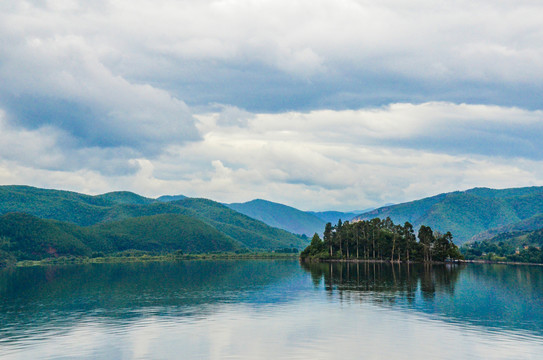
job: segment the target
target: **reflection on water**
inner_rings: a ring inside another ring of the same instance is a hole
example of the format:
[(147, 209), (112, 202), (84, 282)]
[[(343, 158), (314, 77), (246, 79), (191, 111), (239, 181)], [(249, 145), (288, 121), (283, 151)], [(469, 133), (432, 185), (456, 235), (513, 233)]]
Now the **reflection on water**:
[(535, 266), (517, 266), (473, 264), (467, 265), (437, 265), (431, 266), (419, 264), (412, 265), (380, 263), (322, 263), (312, 264), (302, 263), (303, 269), (310, 273), (315, 286), (323, 285), (328, 294), (337, 294), (338, 301), (368, 301), (376, 304), (393, 306), (415, 310), (434, 315), (446, 321), (466, 322), (493, 328), (530, 330), (539, 334), (543, 334), (543, 268)]
[(168, 358), (219, 359), (228, 358), (251, 359), (259, 358), (326, 359), (342, 357), (359, 358), (362, 352), (365, 358), (442, 358), (537, 359), (543, 350), (543, 268), (489, 265), (433, 266), (368, 263), (300, 264), (295, 261), (185, 261), (166, 263), (97, 264), (7, 269), (0, 272), (0, 359), (46, 358)]
[(303, 268), (311, 274), (313, 282), (317, 286), (323, 281), (326, 290), (330, 292), (336, 290), (341, 294), (345, 292), (355, 292), (360, 296), (371, 295), (373, 301), (393, 302), (400, 298), (404, 298), (407, 302), (412, 303), (419, 292), (425, 299), (430, 300), (435, 297), (436, 292), (454, 294), (454, 288), (462, 268), (456, 265), (448, 266), (435, 266), (411, 265), (361, 262), (363, 263), (318, 263), (314, 264), (302, 263)]
[(29, 327), (59, 328), (85, 316), (124, 322), (150, 315), (169, 316), (204, 316), (209, 308), (205, 305), (247, 302), (284, 302), (290, 299), (289, 286), (270, 292), (269, 286), (292, 276), (299, 266), (294, 261), (182, 261), (178, 262), (162, 262), (74, 265), (7, 269), (0, 273), (0, 296), (3, 300), (0, 306), (0, 339), (13, 337), (12, 332), (27, 332)]

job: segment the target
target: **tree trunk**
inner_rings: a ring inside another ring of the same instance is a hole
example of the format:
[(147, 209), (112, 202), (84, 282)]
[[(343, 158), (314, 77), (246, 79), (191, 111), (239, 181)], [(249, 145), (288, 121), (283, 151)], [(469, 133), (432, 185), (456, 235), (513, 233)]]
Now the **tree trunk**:
[(394, 235), (393, 238), (393, 242), (391, 254), (391, 261), (394, 262), (394, 253), (395, 249), (396, 235)]
[(376, 259), (375, 254), (375, 233), (373, 230), (372, 243), (373, 257), (374, 261)]
[(356, 256), (357, 260), (359, 257), (359, 241), (358, 232), (357, 235), (357, 243)]

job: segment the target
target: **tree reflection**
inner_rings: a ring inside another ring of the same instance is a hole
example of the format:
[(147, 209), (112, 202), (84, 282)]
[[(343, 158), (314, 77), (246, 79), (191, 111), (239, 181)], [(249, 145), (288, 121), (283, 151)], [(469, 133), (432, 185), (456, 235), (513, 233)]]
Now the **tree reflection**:
[(442, 293), (454, 295), (455, 285), (461, 272), (465, 266), (453, 264), (441, 265), (407, 264), (395, 264), (376, 262), (354, 262), (307, 263), (301, 262), (302, 268), (311, 274), (313, 283), (316, 287), (324, 283), (324, 287), (330, 294), (338, 292), (340, 299), (356, 297), (363, 299), (368, 297), (377, 302), (393, 303), (400, 299), (404, 299), (409, 303), (414, 301), (419, 292), (425, 301), (430, 301), (434, 298), (436, 293)]

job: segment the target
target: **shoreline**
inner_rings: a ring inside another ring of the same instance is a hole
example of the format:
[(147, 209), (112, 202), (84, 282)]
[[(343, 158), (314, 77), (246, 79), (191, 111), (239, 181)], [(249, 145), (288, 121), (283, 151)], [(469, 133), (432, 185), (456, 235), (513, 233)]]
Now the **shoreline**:
[(377, 263), (400, 264), (405, 264), (409, 265), (414, 264), (439, 265), (444, 265), (450, 264), (450, 265), (473, 264), (488, 264), (511, 265), (520, 265), (539, 266), (543, 266), (543, 263), (510, 262), (502, 261), (480, 260), (465, 260), (443, 261), (445, 262), (438, 261), (426, 262), (408, 261), (410, 262), (402, 261), (381, 260), (352, 259), (309, 259), (300, 257), (299, 259), (301, 262), (312, 263)]
[(180, 256), (164, 255), (120, 256), (89, 258), (82, 258), (78, 257), (68, 258), (50, 258), (39, 260), (22, 260), (8, 266), (0, 268), (0, 270), (5, 269), (19, 267), (45, 266), (56, 265), (83, 264), (124, 263), (147, 262), (158, 262), (179, 261), (202, 260), (290, 260), (298, 259), (300, 262), (311, 263), (364, 263), (410, 265), (414, 264), (435, 265), (488, 264), (522, 266), (543, 266), (542, 263), (508, 262), (502, 261), (478, 260), (460, 260), (440, 262), (436, 261), (426, 263), (414, 261), (395, 261), (375, 259), (314, 259), (302, 258), (297, 254), (271, 253), (235, 254), (229, 253), (219, 254), (188, 254)]
[(62, 258), (50, 258), (39, 260), (22, 260), (8, 266), (0, 268), (0, 270), (4, 269), (20, 267), (46, 266), (55, 265), (86, 264), (125, 263), (148, 262), (170, 262), (196, 260), (291, 260), (298, 259), (298, 254), (272, 253), (236, 254), (229, 253), (219, 254), (188, 254), (179, 256), (167, 255), (158, 255), (124, 256), (119, 256), (88, 258), (84, 257)]
[(512, 265), (524, 265), (539, 266), (543, 266), (543, 263), (537, 263), (517, 262), (498, 261), (484, 260), (461, 260), (462, 263), (466, 263), (485, 264), (491, 264)]

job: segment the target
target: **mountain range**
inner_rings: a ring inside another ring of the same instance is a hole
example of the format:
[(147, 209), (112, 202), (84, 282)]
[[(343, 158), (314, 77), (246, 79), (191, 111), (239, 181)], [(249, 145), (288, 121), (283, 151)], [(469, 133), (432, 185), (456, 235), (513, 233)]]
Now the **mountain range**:
[(43, 189), (26, 186), (0, 186), (0, 258), (8, 256), (12, 259), (38, 259), (51, 256), (106, 254), (127, 251), (167, 252), (180, 251), (187, 253), (283, 249), (304, 248), (308, 243), (308, 236), (322, 233), (327, 222), (336, 223), (340, 219), (354, 221), (390, 217), (394, 223), (411, 222), (416, 229), (424, 224), (439, 232), (451, 232), (457, 245), (470, 241), (513, 239), (536, 238), (525, 235), (543, 228), (543, 187), (514, 188), (498, 190), (481, 188), (445, 193), (409, 202), (386, 206), (357, 214), (353, 212), (307, 212), (281, 204), (259, 199), (243, 203), (223, 204), (207, 199), (191, 198), (180, 195), (168, 195), (153, 199), (125, 191), (113, 192), (95, 196), (66, 191)]
[(309, 243), (306, 239), (249, 217), (211, 200), (175, 196), (159, 199), (151, 199), (129, 192), (115, 192), (94, 196), (66, 191), (43, 189), (25, 186), (0, 186), (0, 251), (18, 259), (39, 259), (50, 256), (71, 255), (90, 255), (94, 253), (108, 253), (135, 250), (158, 252), (180, 251), (193, 253), (244, 250), (271, 250), (289, 248), (302, 248)]
[(338, 220), (347, 221), (369, 220), (376, 217), (383, 218), (390, 217), (394, 223), (403, 223), (408, 221), (417, 229), (423, 224), (443, 233), (449, 231), (453, 234), (455, 243), (461, 244), (467, 241), (480, 241), (490, 239), (502, 233), (535, 231), (543, 227), (543, 187), (525, 187), (496, 190), (487, 188), (478, 188), (441, 194), (405, 203), (389, 205), (356, 213), (331, 211), (325, 212), (306, 212), (284, 205), (262, 200), (255, 200), (244, 203), (225, 204), (233, 209), (275, 227), (281, 228), (291, 232), (310, 236), (315, 233), (322, 234), (326, 222), (336, 224)]
[(408, 220), (416, 228), (423, 224), (429, 226), (433, 229), (442, 232), (450, 231), (453, 235), (456, 243), (460, 244), (470, 240), (480, 240), (489, 239), (497, 234), (514, 229), (535, 230), (543, 227), (543, 187), (526, 187), (497, 190), (486, 188), (476, 188), (464, 191), (445, 193), (410, 202), (379, 208), (355, 217), (352, 221), (361, 220), (368, 220), (376, 217), (383, 218), (389, 217), (396, 223), (402, 223)]
[(326, 222), (314, 214), (308, 213), (286, 205), (259, 199), (243, 203), (239, 203), (225, 204), (230, 208), (255, 219), (257, 219), (271, 226), (283, 229), (296, 234), (302, 234), (307, 236), (311, 236), (315, 233), (322, 233)]
[(321, 235), (327, 222), (335, 224), (341, 219), (342, 221), (349, 220), (366, 211), (372, 209), (351, 212), (329, 211), (316, 212), (310, 211), (304, 211), (282, 204), (260, 199), (256, 199), (245, 203), (238, 203), (224, 204), (232, 209), (258, 220), (262, 221), (271, 226), (283, 229), (295, 234), (305, 235), (309, 237), (316, 233)]

